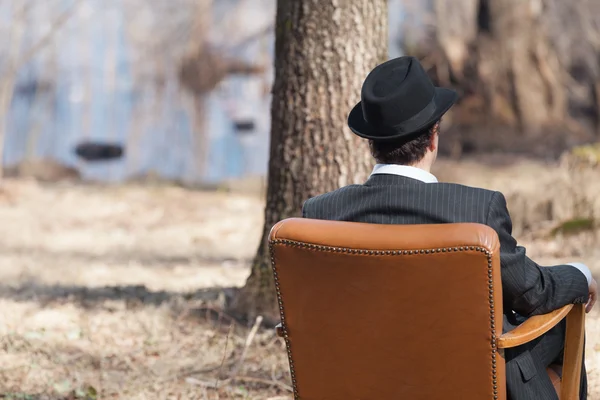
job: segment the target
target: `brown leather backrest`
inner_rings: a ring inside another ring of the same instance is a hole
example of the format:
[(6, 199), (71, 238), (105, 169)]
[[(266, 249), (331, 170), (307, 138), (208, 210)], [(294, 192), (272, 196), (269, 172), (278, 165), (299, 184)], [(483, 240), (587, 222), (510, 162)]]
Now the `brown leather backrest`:
[(494, 339), (502, 333), (502, 306), (499, 263), (499, 241), (492, 228), (477, 224), (416, 225), (382, 225), (302, 219), (287, 219), (274, 226), (269, 239), (283, 325), (296, 399), (360, 400), (505, 399), (504, 362), (496, 351)]

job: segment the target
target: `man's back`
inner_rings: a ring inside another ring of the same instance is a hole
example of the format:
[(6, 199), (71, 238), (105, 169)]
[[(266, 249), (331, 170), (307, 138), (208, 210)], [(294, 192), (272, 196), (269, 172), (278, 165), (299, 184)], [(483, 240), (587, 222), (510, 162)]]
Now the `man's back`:
[(512, 235), (512, 225), (504, 196), (498, 192), (448, 183), (427, 183), (405, 176), (390, 174), (373, 174), (364, 185), (350, 185), (305, 201), (302, 213), (305, 218), (384, 224), (427, 224), (473, 222), (488, 225), (497, 232), (500, 240), (504, 310), (504, 331), (510, 330), (520, 322), (512, 311), (525, 317), (547, 313), (572, 302), (585, 303), (588, 286), (585, 276), (578, 270), (568, 265), (563, 265), (546, 268), (541, 267), (526, 256), (525, 249), (517, 244)]
[(303, 216), (307, 218), (385, 224), (426, 224), (472, 222), (486, 224), (494, 191), (448, 183), (425, 183), (415, 179), (396, 175), (380, 174), (372, 175), (364, 185), (350, 185), (308, 200), (303, 206)]

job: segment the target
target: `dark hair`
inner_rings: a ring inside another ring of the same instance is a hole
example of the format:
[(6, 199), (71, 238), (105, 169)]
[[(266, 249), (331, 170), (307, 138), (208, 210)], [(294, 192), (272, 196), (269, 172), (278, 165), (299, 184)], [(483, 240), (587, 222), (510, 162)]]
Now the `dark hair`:
[(404, 140), (398, 141), (379, 141), (369, 140), (369, 145), (373, 156), (378, 163), (385, 164), (390, 164), (411, 165), (423, 159), (435, 133), (438, 133), (440, 120), (414, 138), (408, 141)]

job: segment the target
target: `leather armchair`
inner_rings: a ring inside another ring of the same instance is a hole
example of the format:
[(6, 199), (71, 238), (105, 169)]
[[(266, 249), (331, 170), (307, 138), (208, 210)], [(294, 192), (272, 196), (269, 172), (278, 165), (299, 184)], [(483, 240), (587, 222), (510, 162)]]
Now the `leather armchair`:
[(498, 237), (491, 228), (478, 224), (411, 225), (380, 225), (293, 218), (278, 222), (271, 231), (269, 245), (281, 317), (276, 333), (285, 339), (295, 399), (362, 400), (398, 399), (425, 400), (506, 399), (504, 349), (528, 342), (542, 335), (566, 317), (567, 327), (562, 381), (551, 367), (548, 371), (562, 400), (578, 399), (584, 337), (584, 305), (568, 305), (549, 314), (532, 317), (512, 331), (502, 334), (502, 299)]

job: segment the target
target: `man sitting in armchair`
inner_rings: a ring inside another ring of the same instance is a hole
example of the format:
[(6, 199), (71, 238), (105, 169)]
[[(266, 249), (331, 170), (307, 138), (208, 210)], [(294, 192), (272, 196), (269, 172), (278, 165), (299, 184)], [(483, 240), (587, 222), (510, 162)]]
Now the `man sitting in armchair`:
[[(455, 184), (441, 183), (429, 172), (437, 156), (440, 122), (441, 118), (457, 100), (457, 94), (452, 90), (435, 87), (416, 58), (401, 57), (379, 65), (367, 77), (362, 87), (361, 100), (351, 111), (348, 120), (349, 127), (358, 136), (368, 139), (372, 154), (377, 163), (369, 179), (362, 185), (352, 185), (306, 200), (302, 212), (304, 218), (386, 224), (430, 224), (472, 222), (488, 225), (498, 233), (501, 246), (501, 267), (504, 308), (504, 332), (509, 331), (530, 316), (548, 313), (569, 304), (587, 303), (586, 312), (591, 311), (597, 296), (597, 284), (586, 265), (576, 263), (542, 268), (526, 256), (525, 248), (518, 246), (512, 235), (512, 224), (503, 193)], [(532, 343), (505, 350), (508, 397), (514, 400), (559, 399), (545, 370), (550, 364), (561, 363), (566, 326), (564, 321)], [(581, 382), (581, 399), (587, 398), (587, 384), (584, 365)]]

